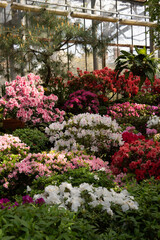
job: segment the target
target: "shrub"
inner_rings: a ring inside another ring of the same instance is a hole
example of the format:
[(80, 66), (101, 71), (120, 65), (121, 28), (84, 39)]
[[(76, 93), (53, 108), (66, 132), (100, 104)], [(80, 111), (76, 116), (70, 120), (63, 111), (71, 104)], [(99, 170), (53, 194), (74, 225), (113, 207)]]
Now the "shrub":
[(16, 118), (21, 120), (24, 122), (35, 125), (39, 123), (49, 122), (53, 122), (59, 120), (60, 122), (64, 120), (63, 119), (64, 111), (61, 111), (57, 108), (54, 107), (58, 98), (53, 93), (49, 96), (44, 96), (44, 90), (42, 86), (40, 86), (40, 81), (39, 76), (35, 76), (34, 74), (29, 74), (26, 78), (17, 76), (16, 80), (12, 81), (11, 83), (7, 82), (5, 83), (6, 87), (5, 89), (6, 93), (0, 100), (0, 107), (4, 109), (3, 116), (5, 118)]
[(112, 106), (108, 107), (107, 112), (107, 116), (111, 116), (113, 118), (111, 119), (116, 119), (119, 124), (128, 123), (129, 123), (136, 127), (137, 130), (144, 134), (146, 133), (146, 125), (148, 120), (150, 116), (151, 115), (157, 112), (159, 112), (159, 107), (157, 106), (149, 106), (149, 105), (133, 103), (125, 102), (126, 103), (119, 104), (115, 104)]
[(32, 197), (36, 200), (40, 198), (43, 198), (46, 204), (57, 204), (60, 206), (58, 207), (63, 207), (71, 210), (77, 212), (80, 208), (84, 208), (85, 210), (86, 205), (88, 205), (92, 207), (101, 206), (103, 211), (107, 211), (109, 215), (113, 216), (113, 212), (111, 207), (111, 203), (120, 205), (121, 208), (123, 212), (125, 212), (130, 209), (138, 209), (138, 204), (132, 200), (131, 201), (132, 197), (130, 197), (128, 192), (126, 190), (122, 190), (120, 193), (116, 193), (113, 189), (109, 190), (107, 188), (99, 187), (97, 188), (87, 183), (83, 183), (81, 184), (77, 187), (73, 187), (72, 184), (66, 182), (62, 182), (59, 186), (54, 185), (50, 185), (46, 187), (44, 193), (35, 195)]
[(121, 179), (125, 177), (125, 174), (121, 175), (122, 176), (115, 177), (109, 169), (108, 168), (107, 172), (105, 167), (101, 168), (98, 170), (93, 170), (89, 169), (89, 166), (83, 167), (78, 166), (80, 167), (73, 169), (68, 169), (67, 172), (62, 173), (64, 174), (57, 174), (59, 173), (50, 176), (50, 177), (43, 176), (38, 178), (34, 180), (30, 186), (28, 187), (29, 191), (27, 190), (32, 196), (38, 193), (43, 193), (41, 192), (45, 190), (43, 189), (49, 185), (56, 184), (58, 187), (63, 181), (67, 182), (71, 184), (75, 187), (85, 182), (85, 183), (92, 184), (92, 186), (97, 187), (105, 187), (108, 189), (114, 188), (115, 189), (119, 189), (119, 185), (123, 185), (123, 180)]
[(50, 142), (53, 143), (53, 150), (63, 150), (67, 151), (74, 150), (81, 150), (85, 149), (88, 154), (96, 154), (97, 156), (101, 156), (106, 153), (109, 160), (109, 154), (111, 154), (113, 150), (117, 149), (119, 146), (123, 145), (122, 137), (120, 131), (120, 127), (115, 120), (113, 120), (109, 117), (103, 116), (103, 117), (98, 114), (84, 113), (86, 114), (79, 114), (70, 118), (67, 122), (65, 121), (61, 123), (53, 123), (45, 130), (49, 137)]
[(108, 107), (107, 112), (107, 114), (113, 118), (114, 119), (118, 120), (122, 122), (127, 122), (127, 124), (130, 120), (131, 119), (137, 117), (135, 118), (139, 118), (147, 115), (149, 116), (157, 111), (158, 113), (159, 108), (156, 106), (149, 106), (149, 105), (133, 103), (125, 102), (126, 103), (119, 104), (115, 104), (112, 106)]
[(15, 130), (12, 134), (15, 136), (18, 136), (21, 140), (21, 141), (25, 143), (29, 146), (30, 146), (30, 152), (34, 152), (37, 153), (46, 150), (48, 146), (49, 142), (49, 141), (45, 134), (38, 130), (39, 129), (33, 129), (28, 128), (24, 129), (19, 129)]
[(144, 140), (139, 140), (133, 141), (129, 144), (130, 143), (126, 143), (121, 147), (120, 147), (119, 151), (115, 153), (112, 157), (111, 168), (113, 171), (113, 173), (117, 174), (122, 172), (129, 173), (133, 173), (136, 177), (137, 181), (140, 181), (144, 179), (151, 178), (153, 175), (156, 179), (160, 177), (160, 143), (155, 141), (154, 143), (152, 140), (148, 140), (142, 139)]
[(152, 115), (154, 116), (150, 116), (148, 121), (147, 122), (147, 127), (151, 129), (152, 128), (156, 129), (159, 133), (160, 129), (160, 117), (156, 116), (158, 115)]
[(0, 144), (1, 142), (0, 149), (0, 167), (3, 163), (4, 164), (11, 160), (11, 159), (16, 162), (22, 160), (27, 154), (30, 148), (30, 147), (25, 144), (26, 143), (21, 142), (21, 140), (17, 137), (12, 136), (12, 135), (5, 134), (2, 136), (0, 136)]
[(118, 79), (116, 77), (116, 72), (113, 70), (106, 67), (100, 70), (95, 70), (91, 73), (86, 71), (82, 72), (83, 71), (78, 68), (77, 70), (78, 76), (74, 76), (70, 71), (69, 73), (69, 77), (68, 86), (75, 91), (79, 89), (84, 89), (95, 93), (98, 95), (100, 102), (107, 102), (111, 100), (114, 97), (116, 93), (119, 93), (124, 96), (133, 96), (137, 94), (139, 90), (138, 86), (140, 79), (138, 76), (134, 76), (131, 72), (126, 80), (124, 73), (121, 77), (120, 75)]
[(27, 239), (42, 240), (46, 239), (50, 240), (55, 239), (74, 239), (72, 240), (81, 239), (85, 240), (90, 239), (96, 240), (100, 235), (96, 233), (96, 229), (94, 225), (90, 225), (88, 221), (82, 218), (78, 218), (75, 213), (73, 213), (64, 209), (60, 209), (56, 206), (49, 206), (43, 205), (40, 207), (35, 207), (35, 205), (28, 204), (24, 204), (16, 208), (6, 209), (0, 210), (0, 229), (1, 227), (0, 236), (1, 239)]
[(64, 105), (64, 110), (68, 112), (70, 112), (74, 114), (78, 114), (87, 112), (92, 113), (98, 113), (98, 109), (99, 103), (97, 95), (89, 91), (86, 91), (82, 89), (83, 90), (79, 90), (71, 94), (70, 94), (69, 98)]
[(136, 134), (132, 132), (130, 132), (126, 131), (122, 133), (123, 142), (124, 141), (128, 143), (130, 143), (139, 139), (145, 139), (145, 138), (142, 134), (138, 135), (140, 134)]
[(142, 92), (138, 92), (138, 94), (137, 95), (133, 97), (131, 101), (139, 104), (155, 105), (157, 106), (158, 105), (160, 101), (160, 97), (159, 94), (154, 94), (151, 92), (152, 93), (146, 92), (147, 93)]
[[(0, 181), (4, 185), (0, 185), (0, 189), (2, 197), (11, 196), (17, 194), (22, 194), (25, 190), (27, 186), (32, 184), (33, 180), (43, 176), (49, 177), (57, 173), (62, 173), (66, 172), (71, 169), (90, 167), (89, 168), (90, 171), (95, 171), (100, 170), (102, 167), (107, 174), (109, 178), (113, 178), (112, 173), (108, 165), (108, 162), (105, 162), (101, 159), (94, 156), (87, 155), (82, 152), (67, 152), (69, 153), (61, 152), (51, 152), (49, 153), (40, 153), (28, 154), (22, 161), (16, 162), (11, 160), (7, 162), (3, 163), (0, 169)], [(122, 176), (119, 176), (116, 181), (119, 182)]]

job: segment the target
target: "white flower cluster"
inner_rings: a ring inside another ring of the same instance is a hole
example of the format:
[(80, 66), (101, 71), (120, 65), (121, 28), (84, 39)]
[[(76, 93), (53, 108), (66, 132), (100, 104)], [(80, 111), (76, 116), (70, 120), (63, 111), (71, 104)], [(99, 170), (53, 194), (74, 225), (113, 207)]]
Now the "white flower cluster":
[(150, 116), (148, 121), (147, 122), (147, 128), (151, 128), (157, 125), (160, 125), (160, 117), (159, 117), (156, 115), (152, 116)]
[[(109, 215), (113, 216), (113, 212), (111, 208), (112, 203), (120, 205), (123, 212), (124, 212), (130, 209), (138, 209), (138, 203), (134, 201), (134, 197), (129, 195), (128, 191), (123, 189), (120, 193), (116, 193), (112, 188), (110, 191), (105, 188), (101, 187), (96, 188), (91, 185), (87, 183), (83, 183), (78, 187), (73, 187), (70, 183), (64, 182), (59, 186), (59, 187), (54, 185), (50, 185), (45, 188), (45, 192), (41, 194), (34, 195), (34, 199), (36, 200), (39, 198), (43, 198), (47, 205), (48, 204), (58, 204), (60, 208), (61, 207), (68, 209), (75, 212), (78, 211), (79, 207), (80, 207), (84, 208), (84, 204), (88, 203), (91, 207), (95, 207), (99, 205), (101, 205), (103, 210), (107, 211)], [(87, 190), (87, 195), (85, 198), (85, 194)]]
[(109, 152), (111, 145), (117, 147), (123, 145), (122, 136), (120, 132), (120, 127), (116, 121), (111, 119), (111, 117), (102, 116), (98, 114), (83, 113), (85, 114), (74, 115), (70, 120), (61, 123), (57, 122), (56, 123), (52, 123), (49, 127), (44, 130), (50, 138), (49, 139), (51, 143), (54, 143), (54, 148), (51, 150), (58, 150), (56, 151), (63, 150), (67, 151), (76, 150), (81, 150), (85, 149), (91, 152), (95, 152), (104, 151)]

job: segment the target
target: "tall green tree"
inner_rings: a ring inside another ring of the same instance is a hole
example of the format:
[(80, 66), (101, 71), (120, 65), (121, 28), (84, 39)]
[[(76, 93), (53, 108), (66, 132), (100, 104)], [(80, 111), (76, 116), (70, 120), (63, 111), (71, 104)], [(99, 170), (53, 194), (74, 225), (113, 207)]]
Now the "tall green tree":
[[(14, 58), (16, 72), (19, 73), (24, 74), (24, 68), (31, 72), (33, 71), (40, 74), (45, 83), (48, 84), (49, 80), (53, 77), (60, 75), (62, 76), (66, 69), (64, 58), (67, 53), (68, 60), (72, 59), (72, 55), (67, 51), (71, 46), (80, 44), (86, 46), (86, 43), (92, 46), (94, 43), (94, 47), (100, 47), (101, 43), (100, 38), (95, 40), (94, 36), (92, 32), (92, 26), (88, 29), (84, 29), (83, 25), (79, 23), (73, 23), (66, 17), (60, 17), (56, 15), (48, 13), (44, 8), (40, 13), (29, 13), (25, 16), (26, 22), (25, 24), (14, 28), (5, 28), (0, 37), (0, 49), (3, 53), (3, 57), (0, 57), (0, 63), (9, 58)], [(94, 48), (91, 47), (90, 50)]]
[(153, 21), (157, 21), (157, 25), (153, 30), (153, 34), (156, 47), (160, 49), (160, 1), (158, 0), (147, 0), (146, 3), (146, 11), (150, 13), (149, 14), (151, 18), (150, 20)]

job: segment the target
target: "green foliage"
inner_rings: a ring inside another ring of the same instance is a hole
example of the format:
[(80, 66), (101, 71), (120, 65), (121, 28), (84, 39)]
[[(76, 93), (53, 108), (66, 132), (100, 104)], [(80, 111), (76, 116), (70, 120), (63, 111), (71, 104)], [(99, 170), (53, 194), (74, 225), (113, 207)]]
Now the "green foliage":
[(158, 65), (160, 62), (160, 60), (159, 60), (154, 57), (154, 53), (148, 54), (147, 55), (147, 50), (144, 46), (143, 49), (138, 49), (136, 46), (135, 48), (137, 55), (130, 53), (129, 53), (126, 51), (121, 51), (122, 54), (115, 60), (116, 65), (115, 70), (117, 73), (117, 79), (119, 75), (123, 70), (127, 70), (129, 71), (125, 72), (125, 76), (126, 80), (129, 76), (129, 73), (132, 72), (134, 76), (139, 76), (140, 78), (139, 88), (141, 89), (142, 86), (146, 79), (147, 78), (149, 79), (152, 85), (153, 85), (154, 79), (154, 77), (158, 69)]
[(15, 146), (16, 144), (16, 142), (14, 146), (14, 144), (9, 145), (8, 143), (8, 147), (4, 149), (0, 149), (0, 166), (2, 165), (3, 167), (3, 164), (7, 164), (9, 161), (12, 167), (13, 163), (15, 163), (20, 161), (24, 159), (27, 155), (29, 151), (26, 147), (23, 148), (21, 144), (21, 146), (17, 144), (19, 146)]
[[(66, 69), (66, 65), (62, 59), (65, 55), (64, 51), (71, 47), (68, 45), (69, 41), (75, 42), (71, 45), (78, 44), (78, 40), (79, 41), (85, 40), (88, 36), (92, 37), (90, 29), (84, 30), (83, 27), (78, 24), (73, 25), (66, 17), (59, 17), (53, 14), (49, 14), (44, 9), (39, 13), (27, 13), (26, 16), (27, 24), (19, 26), (19, 25), (4, 28), (2, 34), (0, 34), (0, 48), (2, 51), (2, 55), (0, 59), (0, 62), (5, 62), (7, 58), (7, 70), (6, 75), (10, 80), (9, 59), (14, 65), (14, 70), (16, 73), (20, 73), (24, 76), (24, 70), (28, 63), (30, 72), (35, 71), (41, 75), (45, 83), (49, 82), (50, 78), (56, 76), (60, 74), (62, 76)], [(58, 53), (58, 57), (53, 57), (54, 53)], [(1, 67), (1, 72), (4, 72), (5, 68)], [(71, 59), (71, 54), (68, 54), (68, 59)]]
[(145, 104), (154, 106), (159, 104), (160, 100), (160, 95), (158, 94), (148, 93), (150, 92), (145, 93), (145, 94), (141, 92), (137, 92), (139, 93), (137, 95), (133, 97), (131, 101), (134, 102), (141, 104)]
[(53, 175), (50, 177), (46, 177), (46, 176), (38, 178), (33, 181), (31, 186), (32, 192), (31, 192), (33, 195), (44, 191), (44, 188), (49, 185), (55, 185), (55, 184), (59, 186), (62, 182), (67, 182), (72, 184), (72, 186), (79, 186), (80, 184), (85, 182), (86, 183), (93, 184), (94, 187), (100, 187), (98, 186), (109, 188), (107, 189), (113, 188), (117, 185), (113, 182), (114, 176), (103, 171), (92, 172), (87, 168), (89, 167), (75, 169), (73, 170), (69, 170), (66, 172), (62, 174), (57, 174)]
[(39, 152), (45, 151), (47, 149), (49, 142), (49, 141), (45, 134), (39, 130), (35, 128), (36, 129), (25, 128), (23, 129), (19, 129), (15, 130), (12, 134), (15, 136), (18, 136), (21, 140), (21, 141), (25, 143), (29, 146), (30, 146), (30, 152), (38, 153)]
[(120, 240), (132, 239), (130, 240), (158, 240), (160, 236), (160, 192), (160, 182), (152, 179), (138, 184), (133, 180), (128, 183), (126, 187), (130, 194), (134, 196), (136, 201), (138, 201), (139, 205), (138, 211), (130, 210), (124, 213), (120, 211), (120, 210), (117, 206), (113, 206), (115, 215), (111, 218), (104, 212), (97, 208), (90, 210), (83, 211), (79, 212), (79, 215), (87, 220), (92, 224), (96, 225), (97, 229), (97, 232), (101, 234), (105, 239)]
[(83, 240), (87, 239), (110, 240), (124, 240), (128, 239), (133, 240), (159, 240), (160, 234), (160, 189), (160, 182), (153, 179), (141, 182), (139, 185), (133, 179), (127, 183), (126, 187), (130, 194), (134, 196), (136, 201), (138, 201), (139, 205), (139, 210), (129, 210), (126, 212), (122, 212), (119, 206), (113, 204), (114, 214), (112, 218), (106, 211), (102, 211), (101, 205), (94, 208), (81, 209), (76, 213), (71, 212), (62, 208), (60, 209), (56, 206), (49, 206), (43, 205), (39, 207), (29, 204), (22, 205), (16, 208), (0, 210), (0, 236), (2, 240), (9, 239), (31, 239), (36, 240), (41, 239), (45, 240), (52, 239), (71, 239), (76, 240), (80, 239)]
[(160, 5), (159, 0), (147, 0), (146, 3), (146, 11), (149, 12), (150, 17), (151, 17), (150, 21), (157, 21), (157, 25), (155, 28), (151, 28), (153, 29), (153, 33), (156, 46), (159, 48), (160, 46), (160, 36), (159, 38), (160, 30)]
[(76, 214), (70, 212), (63, 209), (60, 209), (56, 206), (47, 206), (43, 205), (40, 207), (36, 207), (30, 204), (26, 205), (23, 205), (16, 208), (0, 210), (0, 238), (3, 240), (7, 239), (30, 240), (28, 239), (37, 240), (54, 240), (52, 239), (61, 240), (67, 240), (72, 239), (74, 240), (79, 239), (84, 240), (91, 239), (96, 240), (98, 236), (95, 232), (95, 227), (91, 225), (85, 220), (81, 218), (77, 218)]
[(149, 115), (145, 115), (147, 116), (134, 117), (136, 116), (131, 116), (127, 118), (121, 118), (117, 119), (117, 121), (121, 126), (121, 124), (125, 124), (127, 122), (129, 124), (130, 124), (135, 127), (137, 131), (142, 133), (144, 136), (146, 133), (146, 124), (149, 118)]
[[(9, 81), (11, 78), (11, 72), (13, 71), (19, 74), (24, 75), (24, 69), (26, 69), (30, 72), (35, 72), (36, 74), (40, 74), (42, 79), (47, 86), (48, 82), (57, 76), (66, 77), (66, 70), (68, 70), (68, 64), (71, 60), (73, 56), (67, 49), (75, 45), (79, 45), (83, 46), (89, 52), (91, 52), (93, 47), (100, 50), (108, 45), (108, 38), (104, 39), (99, 38), (95, 38), (92, 33), (92, 28), (84, 29), (83, 24), (76, 21), (74, 24), (66, 17), (60, 17), (56, 15), (48, 13), (44, 8), (42, 11), (38, 13), (28, 13), (25, 15), (26, 23), (27, 24), (19, 26), (19, 23), (15, 26), (8, 27), (3, 29), (3, 31), (0, 35), (0, 50), (2, 50), (2, 54), (0, 57), (0, 63), (3, 63), (0, 68), (1, 74), (5, 72), (5, 76)], [(91, 46), (88, 48), (86, 47)]]

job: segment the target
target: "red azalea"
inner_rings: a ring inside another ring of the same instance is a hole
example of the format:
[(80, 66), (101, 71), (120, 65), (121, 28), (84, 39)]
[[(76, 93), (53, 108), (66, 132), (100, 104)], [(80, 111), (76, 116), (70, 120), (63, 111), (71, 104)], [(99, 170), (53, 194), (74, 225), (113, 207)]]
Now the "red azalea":
[(133, 141), (130, 143), (126, 143), (121, 147), (120, 147), (119, 151), (115, 153), (112, 157), (111, 167), (114, 174), (121, 173), (121, 172), (125, 173), (127, 168), (127, 173), (134, 173), (136, 177), (137, 181), (141, 181), (141, 180), (149, 178), (153, 176), (156, 178), (159, 177), (160, 173), (160, 143), (158, 142), (154, 142), (150, 140), (142, 139), (144, 140), (139, 140)]

